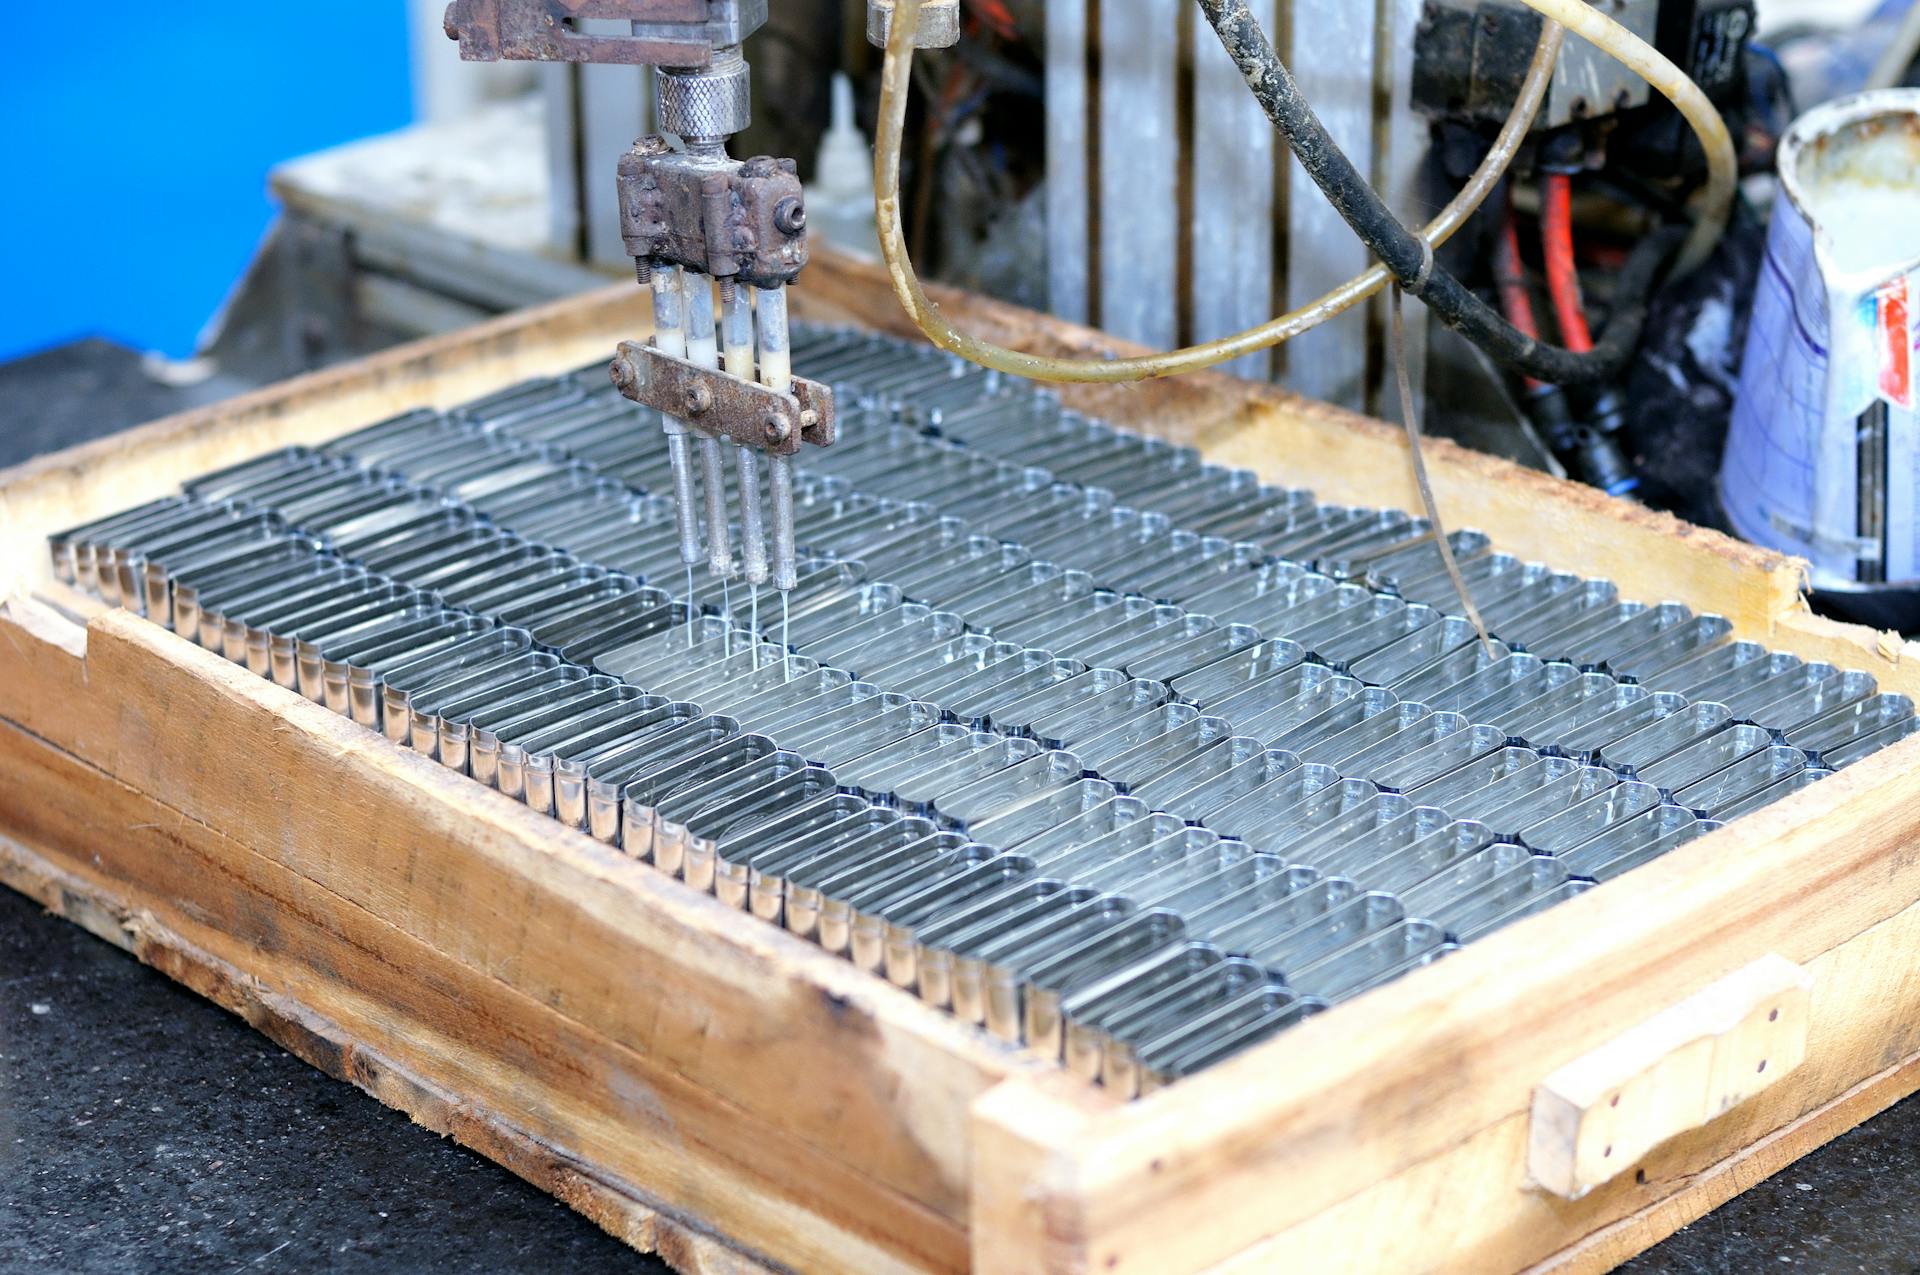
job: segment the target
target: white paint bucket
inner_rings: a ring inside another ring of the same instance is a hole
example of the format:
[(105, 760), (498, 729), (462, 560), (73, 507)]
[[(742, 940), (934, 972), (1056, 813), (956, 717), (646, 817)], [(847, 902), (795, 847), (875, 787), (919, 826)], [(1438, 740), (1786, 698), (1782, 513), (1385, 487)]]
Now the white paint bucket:
[(1862, 93), (1817, 107), (1794, 122), (1779, 147), (1779, 190), (1757, 287), (1740, 384), (1720, 474), (1720, 496), (1735, 531), (1751, 541), (1809, 559), (1816, 584), (1833, 588), (1920, 578), (1920, 432), (1915, 409), (1915, 330), (1920, 301), (1920, 89)]

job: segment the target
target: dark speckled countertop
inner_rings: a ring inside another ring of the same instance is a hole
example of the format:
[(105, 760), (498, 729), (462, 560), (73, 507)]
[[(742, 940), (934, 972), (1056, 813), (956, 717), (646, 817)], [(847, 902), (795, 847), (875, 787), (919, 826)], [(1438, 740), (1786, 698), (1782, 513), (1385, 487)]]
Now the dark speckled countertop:
[[(18, 895), (0, 888), (0, 1271), (129, 1272), (226, 1270), (431, 1272), (666, 1271), (664, 1264), (631, 1251), (570, 1210), (497, 1166), (285, 1054), (244, 1023)], [(1623, 1268), (1635, 1275), (1743, 1275), (1776, 1270), (1841, 1275), (1920, 1272), (1920, 1099), (1909, 1100), (1764, 1182)], [(219, 396), (217, 383), (184, 394), (148, 383), (131, 351), (87, 341), (0, 368), (0, 466)]]

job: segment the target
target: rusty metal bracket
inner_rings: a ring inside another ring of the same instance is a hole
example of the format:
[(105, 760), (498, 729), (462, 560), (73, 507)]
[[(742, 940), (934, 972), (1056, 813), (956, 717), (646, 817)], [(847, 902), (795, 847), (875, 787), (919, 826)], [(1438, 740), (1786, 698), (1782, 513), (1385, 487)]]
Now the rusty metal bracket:
[[(719, 19), (723, 34), (715, 41), (715, 8), (708, 0), (453, 0), (446, 11), (445, 29), (449, 38), (459, 41), (464, 61), (522, 60), (687, 67), (710, 66), (715, 43), (737, 43), (741, 33), (726, 29), (734, 15), (723, 11)], [(577, 29), (577, 22), (603, 20), (639, 25), (631, 34), (591, 34)]]
[(640, 138), (618, 164), (618, 181), (623, 239), (629, 255), (641, 260), (668, 262), (718, 278), (732, 278), (763, 289), (793, 282), (808, 261), (804, 194), (794, 160), (756, 157), (741, 161), (672, 150), (664, 138), (654, 135)]
[(667, 413), (707, 433), (773, 456), (794, 456), (803, 442), (823, 447), (831, 446), (836, 436), (833, 393), (829, 386), (797, 376), (792, 379), (792, 393), (781, 394), (766, 386), (668, 355), (653, 347), (628, 340), (620, 344), (609, 374), (623, 395), (640, 405)]

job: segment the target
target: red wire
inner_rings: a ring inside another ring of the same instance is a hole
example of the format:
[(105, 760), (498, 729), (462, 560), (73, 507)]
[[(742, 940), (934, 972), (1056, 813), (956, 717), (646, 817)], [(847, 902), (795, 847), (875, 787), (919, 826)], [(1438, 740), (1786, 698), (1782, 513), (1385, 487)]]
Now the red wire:
[[(1510, 202), (1495, 247), (1494, 278), (1502, 310), (1509, 323), (1528, 337), (1539, 339), (1540, 332), (1524, 270), (1516, 221)], [(1528, 378), (1529, 388), (1537, 388), (1539, 383)]]
[(1544, 262), (1548, 290), (1564, 347), (1576, 353), (1586, 353), (1594, 347), (1584, 309), (1573, 245), (1571, 206), (1571, 177), (1563, 172), (1546, 175), (1542, 195), (1542, 227)]
[(1018, 26), (1011, 12), (1001, 0), (975, 0), (974, 6), (977, 11), (977, 16), (991, 28), (1001, 38), (1010, 42), (1018, 40)]

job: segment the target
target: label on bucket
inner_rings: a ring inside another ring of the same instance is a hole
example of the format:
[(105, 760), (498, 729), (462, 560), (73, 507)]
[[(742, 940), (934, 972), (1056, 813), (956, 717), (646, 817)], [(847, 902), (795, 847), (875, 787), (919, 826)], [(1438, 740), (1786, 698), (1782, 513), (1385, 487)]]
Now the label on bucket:
[(1859, 96), (1818, 108), (1795, 123), (1781, 147), (1781, 183), (1757, 287), (1738, 395), (1720, 476), (1720, 496), (1733, 526), (1746, 539), (1809, 559), (1816, 581), (1827, 584), (1898, 581), (1920, 576), (1920, 437), (1915, 408), (1915, 323), (1920, 290), (1920, 92), (1900, 90)]
[(1909, 280), (1905, 275), (1884, 283), (1869, 297), (1863, 299), (1864, 319), (1873, 325), (1877, 338), (1876, 344), (1879, 357), (1879, 392), (1891, 405), (1911, 410), (1913, 406), (1911, 367), (1913, 351), (1913, 337), (1910, 319)]

